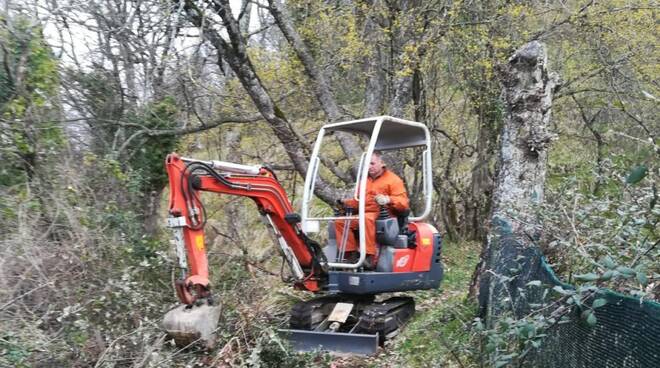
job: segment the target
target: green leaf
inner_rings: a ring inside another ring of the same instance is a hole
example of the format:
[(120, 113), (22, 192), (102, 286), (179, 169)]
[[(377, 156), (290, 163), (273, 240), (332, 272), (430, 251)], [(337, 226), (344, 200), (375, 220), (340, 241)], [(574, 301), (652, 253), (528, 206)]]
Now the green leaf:
[(586, 321), (589, 326), (593, 327), (596, 325), (597, 321), (597, 319), (594, 313), (590, 313), (586, 320)]
[(635, 271), (639, 273), (640, 272), (645, 272), (646, 270), (646, 266), (644, 264), (641, 264), (637, 265), (634, 269)]
[(575, 295), (572, 297), (574, 302), (577, 307), (582, 307), (582, 303), (580, 297)]
[(529, 338), (533, 337), (536, 333), (536, 331), (535, 327), (533, 323), (529, 323), (522, 327), (523, 333), (523, 337)]
[(631, 276), (635, 275), (636, 273), (636, 271), (630, 267), (620, 266), (616, 268), (616, 272), (617, 271), (624, 275)]
[(559, 285), (558, 285), (554, 287), (553, 286), (553, 290), (563, 295), (570, 295), (574, 294), (574, 291), (570, 290), (567, 290), (563, 288)]
[(476, 318), (474, 322), (474, 327), (476, 331), (482, 331), (484, 330), (484, 326), (480, 318)]
[(598, 280), (600, 278), (597, 274), (593, 273), (589, 273), (585, 274), (575, 275), (574, 278), (577, 281), (581, 281), (590, 282)]
[(539, 280), (534, 280), (529, 282), (525, 285), (530, 286), (541, 286), (541, 281)]
[(600, 262), (602, 265), (609, 269), (613, 269), (617, 266), (609, 255), (604, 257), (603, 257)]
[(641, 181), (646, 175), (647, 171), (647, 167), (643, 165), (640, 165), (633, 169), (626, 179), (626, 183), (633, 185)]
[(592, 304), (592, 308), (598, 308), (603, 306), (608, 303), (607, 302), (606, 300), (602, 298), (599, 298), (595, 300), (594, 301)]
[(486, 344), (486, 351), (489, 353), (495, 352), (496, 346), (494, 343), (490, 342)]
[(609, 280), (613, 277), (615, 271), (609, 270), (607, 271), (601, 275), (600, 279), (604, 281), (608, 281)]
[(638, 281), (642, 286), (646, 286), (648, 283), (648, 279), (646, 275), (643, 273), (639, 272), (635, 274)]

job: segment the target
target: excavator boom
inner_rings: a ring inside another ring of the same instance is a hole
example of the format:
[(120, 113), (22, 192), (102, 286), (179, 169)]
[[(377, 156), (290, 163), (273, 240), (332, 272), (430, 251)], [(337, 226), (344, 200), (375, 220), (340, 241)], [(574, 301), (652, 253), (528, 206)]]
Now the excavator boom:
[(183, 158), (175, 154), (169, 154), (166, 160), (166, 167), (169, 177), (170, 193), (168, 226), (174, 230), (178, 256), (183, 274), (176, 287), (178, 296), (182, 303), (192, 305), (197, 299), (209, 297), (210, 293), (208, 265), (204, 235), (205, 211), (198, 192), (209, 192), (247, 197), (254, 201), (260, 213), (273, 230), (280, 250), (291, 268), (297, 287), (316, 292), (324, 278), (325, 262), (319, 245), (306, 237), (300, 228), (299, 217), (294, 212), (285, 191), (273, 173), (266, 168), (213, 161), (202, 161)]
[(174, 230), (180, 266), (183, 272), (176, 286), (177, 294), (182, 303), (191, 305), (199, 299), (210, 297), (209, 273), (204, 234), (204, 225), (206, 221), (206, 213), (198, 192), (208, 192), (248, 197), (254, 201), (260, 213), (271, 227), (280, 250), (290, 267), (297, 287), (312, 291), (318, 291), (325, 277), (323, 255), (320, 246), (305, 236), (300, 227), (299, 218), (294, 212), (286, 193), (271, 170), (261, 167), (240, 165), (217, 161), (202, 161), (183, 158), (174, 153), (167, 156), (165, 162), (170, 184), (170, 197), (168, 226)]

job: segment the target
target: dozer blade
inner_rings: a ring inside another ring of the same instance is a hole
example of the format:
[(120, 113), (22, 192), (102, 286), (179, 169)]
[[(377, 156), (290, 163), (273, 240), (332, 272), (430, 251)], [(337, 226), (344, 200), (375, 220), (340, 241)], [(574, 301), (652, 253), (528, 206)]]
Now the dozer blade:
[(204, 304), (199, 306), (193, 306), (181, 305), (167, 312), (163, 318), (162, 327), (175, 342), (178, 347), (185, 347), (196, 343), (200, 343), (207, 347), (211, 347), (215, 342), (215, 331), (217, 327), (221, 310), (221, 306), (213, 306)]
[(379, 338), (378, 334), (373, 335), (335, 332), (325, 332), (304, 330), (280, 329), (279, 332), (280, 336), (287, 339), (295, 350), (300, 352), (317, 351), (327, 351), (335, 353), (339, 353), (363, 355), (372, 355), (376, 354), (378, 348)]

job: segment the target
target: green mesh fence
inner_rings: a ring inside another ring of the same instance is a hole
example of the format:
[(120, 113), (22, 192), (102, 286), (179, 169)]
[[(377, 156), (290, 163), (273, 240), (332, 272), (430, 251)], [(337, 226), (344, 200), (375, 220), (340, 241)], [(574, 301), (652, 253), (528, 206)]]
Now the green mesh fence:
[[(624, 295), (605, 289), (599, 289), (594, 298), (604, 298), (608, 302), (603, 306), (595, 309), (596, 325), (591, 327), (580, 318), (580, 311), (574, 308), (567, 323), (558, 324), (550, 330), (540, 349), (534, 353), (529, 361), (532, 367), (599, 367), (607, 368), (611, 367), (660, 368), (660, 303), (640, 299)], [(547, 284), (560, 285), (565, 289), (573, 287), (560, 282), (543, 257), (539, 257), (540, 263), (538, 279)]]

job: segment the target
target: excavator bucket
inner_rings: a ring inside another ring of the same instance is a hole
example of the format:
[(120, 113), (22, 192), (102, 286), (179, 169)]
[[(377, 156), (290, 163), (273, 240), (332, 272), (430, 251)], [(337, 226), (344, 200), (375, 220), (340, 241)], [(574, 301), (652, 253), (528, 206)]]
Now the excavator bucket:
[(215, 342), (215, 333), (220, 315), (221, 311), (221, 305), (205, 305), (195, 306), (180, 305), (166, 313), (163, 319), (162, 326), (167, 333), (175, 342), (178, 347), (184, 347), (199, 343), (207, 347), (211, 347)]

